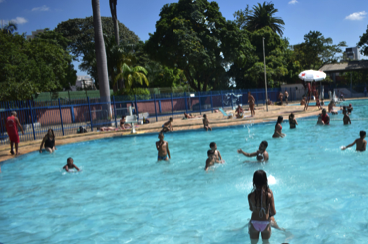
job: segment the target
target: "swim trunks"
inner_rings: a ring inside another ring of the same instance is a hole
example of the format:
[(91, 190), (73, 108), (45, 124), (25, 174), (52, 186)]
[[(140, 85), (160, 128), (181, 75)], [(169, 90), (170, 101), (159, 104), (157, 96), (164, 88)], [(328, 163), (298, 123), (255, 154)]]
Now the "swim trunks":
[(168, 156), (169, 155), (161, 156), (158, 155), (158, 160), (166, 160)]

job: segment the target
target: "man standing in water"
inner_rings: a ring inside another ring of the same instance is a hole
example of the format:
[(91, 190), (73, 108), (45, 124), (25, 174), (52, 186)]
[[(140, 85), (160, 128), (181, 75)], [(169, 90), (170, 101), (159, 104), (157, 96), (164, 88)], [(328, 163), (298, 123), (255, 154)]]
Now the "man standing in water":
[(326, 111), (326, 109), (324, 109), (322, 110), (322, 114), (321, 118), (324, 125), (329, 125), (330, 119)]
[(13, 145), (15, 144), (16, 155), (18, 155), (18, 143), (20, 142), (18, 132), (18, 125), (22, 132), (23, 135), (24, 133), (23, 129), (17, 117), (17, 113), (14, 111), (12, 111), (11, 114), (12, 115), (8, 117), (6, 121), (6, 128), (9, 138), (11, 145), (11, 150), (10, 152), (13, 156), (14, 154)]
[(251, 113), (251, 117), (253, 117), (255, 114), (255, 100), (253, 96), (252, 96), (250, 92), (248, 92), (248, 102)]
[(355, 143), (356, 145), (356, 151), (365, 151), (366, 149), (367, 142), (364, 138), (366, 137), (366, 132), (364, 131), (360, 131), (360, 138), (356, 139), (354, 142), (350, 144), (345, 147), (340, 148), (343, 150), (344, 150), (354, 145)]
[(158, 151), (158, 161), (164, 160), (166, 161), (170, 159), (171, 159), (170, 150), (169, 152), (168, 142), (164, 141), (164, 134), (161, 132), (160, 132), (158, 137), (159, 139), (160, 140), (156, 142), (156, 148)]
[(259, 146), (259, 148), (256, 152), (252, 153), (247, 153), (242, 150), (243, 149), (238, 149), (238, 153), (242, 153), (244, 155), (248, 157), (256, 157), (259, 162), (264, 162), (269, 160), (269, 155), (266, 149), (268, 146), (268, 142), (266, 141), (262, 141)]

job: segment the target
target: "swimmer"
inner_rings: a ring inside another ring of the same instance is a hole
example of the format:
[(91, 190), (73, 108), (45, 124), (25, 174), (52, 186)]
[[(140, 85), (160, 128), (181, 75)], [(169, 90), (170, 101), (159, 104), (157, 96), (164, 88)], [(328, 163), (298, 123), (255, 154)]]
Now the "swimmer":
[(164, 160), (166, 161), (170, 159), (171, 159), (171, 157), (169, 149), (168, 142), (164, 141), (164, 136), (163, 132), (160, 132), (158, 137), (160, 140), (156, 142), (156, 147), (158, 151), (158, 161)]
[(203, 116), (203, 122), (204, 128), (207, 132), (208, 130), (208, 129), (212, 131), (212, 129), (209, 125), (209, 122), (205, 113)]
[(67, 164), (62, 168), (64, 169), (68, 172), (70, 172), (69, 170), (74, 168), (78, 170), (76, 171), (80, 171), (80, 169), (72, 162), (74, 162), (72, 158), (70, 156), (67, 160)]
[(364, 138), (366, 137), (366, 132), (364, 131), (360, 131), (360, 138), (356, 139), (354, 142), (350, 144), (345, 147), (340, 148), (343, 150), (344, 150), (354, 145), (355, 143), (356, 145), (356, 151), (365, 151), (366, 149), (367, 142)]
[(353, 108), (351, 104), (350, 103), (347, 109), (348, 113), (351, 113), (353, 110)]
[(334, 110), (334, 108), (333, 108), (335, 104), (334, 101), (330, 101), (329, 105), (328, 106), (328, 112), (330, 112), (334, 115), (338, 114), (338, 111)]
[(211, 142), (210, 145), (211, 151), (213, 152), (216, 162), (222, 162), (222, 158), (220, 153), (217, 149), (217, 146), (215, 142)]
[(282, 116), (278, 116), (277, 122), (275, 126), (275, 131), (272, 137), (274, 138), (278, 138), (281, 137), (281, 138), (285, 136), (285, 134), (280, 131), (282, 131), (282, 127), (281, 123), (283, 122), (283, 118)]
[(207, 153), (208, 159), (207, 157), (206, 164), (204, 170), (207, 171), (209, 167), (213, 166), (217, 161), (216, 162), (216, 158), (212, 150), (208, 150)]
[(173, 131), (173, 127), (172, 125), (173, 119), (171, 116), (168, 122), (167, 122), (162, 126), (163, 128), (161, 132), (164, 132)]
[(296, 125), (298, 125), (297, 120), (296, 122), (295, 116), (292, 112), (289, 116), (289, 121), (290, 129), (292, 129), (296, 128)]
[(256, 155), (257, 160), (260, 162), (268, 161), (269, 159), (269, 155), (266, 149), (268, 146), (268, 142), (266, 141), (262, 141), (259, 146), (259, 148), (256, 152), (252, 153), (247, 153), (242, 150), (243, 149), (238, 149), (238, 153), (241, 153), (245, 156), (250, 157), (255, 157)]
[(323, 108), (321, 118), (323, 125), (329, 125), (330, 119), (330, 118), (327, 113), (325, 108), (324, 110)]
[(236, 117), (239, 118), (243, 118), (243, 110), (241, 106), (239, 104), (238, 107), (235, 111)]
[(126, 121), (126, 117), (127, 116), (123, 115), (120, 121), (120, 128), (123, 129), (131, 129), (131, 125), (127, 124)]
[(322, 114), (319, 114), (318, 116), (317, 125), (323, 125), (322, 116)]
[(271, 236), (271, 221), (274, 221), (274, 218), (270, 217), (276, 215), (276, 211), (275, 207), (274, 198), (272, 190), (268, 188), (267, 174), (262, 170), (257, 170), (253, 176), (253, 188), (252, 192), (248, 196), (249, 209), (252, 213), (250, 222), (249, 227), (249, 233), (252, 244), (257, 243), (259, 238), (260, 232), (263, 240), (268, 240)]
[(52, 129), (49, 129), (47, 133), (43, 139), (41, 143), (40, 149), (39, 152), (42, 153), (42, 149), (43, 145), (45, 146), (45, 150), (49, 152), (50, 153), (54, 152), (56, 150), (55, 143), (55, 137), (54, 133)]
[(351, 125), (351, 121), (349, 115), (348, 117), (348, 112), (345, 110), (343, 110), (344, 117), (343, 118), (343, 123), (344, 125), (348, 125), (350, 123)]

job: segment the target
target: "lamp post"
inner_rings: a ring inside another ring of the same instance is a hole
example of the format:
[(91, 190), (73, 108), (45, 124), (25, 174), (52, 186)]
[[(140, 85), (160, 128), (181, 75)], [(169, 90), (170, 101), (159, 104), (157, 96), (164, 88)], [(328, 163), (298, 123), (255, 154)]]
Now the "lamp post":
[(266, 70), (265, 57), (265, 51), (264, 42), (265, 38), (263, 36), (263, 51), (264, 65), (264, 69), (265, 85), (265, 93), (266, 99), (265, 97), (266, 101), (266, 110), (268, 113), (268, 101), (267, 86)]

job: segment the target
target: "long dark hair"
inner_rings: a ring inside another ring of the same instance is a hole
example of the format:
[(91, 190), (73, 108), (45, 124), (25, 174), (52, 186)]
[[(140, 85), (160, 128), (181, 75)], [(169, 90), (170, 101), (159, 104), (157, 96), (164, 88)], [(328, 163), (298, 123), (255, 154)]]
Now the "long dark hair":
[(294, 118), (294, 114), (292, 112), (289, 116), (289, 124), (291, 124), (291, 123)]
[(262, 194), (262, 187), (265, 187), (266, 201), (266, 206), (268, 206), (268, 188), (269, 190), (267, 176), (265, 171), (261, 170), (258, 170), (254, 172), (253, 179), (253, 189), (251, 193), (255, 192), (255, 206), (257, 206), (257, 199), (259, 200), (260, 204), (261, 208), (262, 206), (261, 198)]
[(49, 139), (49, 131), (51, 131), (54, 139), (55, 139), (54, 131), (50, 128), (49, 130), (48, 128), (47, 135)]
[(283, 116), (278, 116), (277, 123), (276, 121), (275, 129), (277, 129), (277, 126), (280, 122), (280, 125), (283, 120)]

